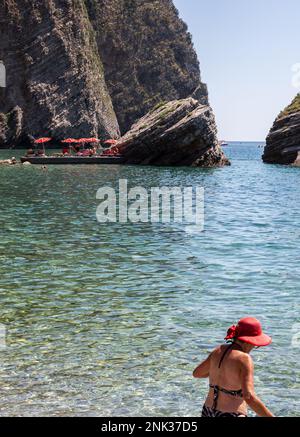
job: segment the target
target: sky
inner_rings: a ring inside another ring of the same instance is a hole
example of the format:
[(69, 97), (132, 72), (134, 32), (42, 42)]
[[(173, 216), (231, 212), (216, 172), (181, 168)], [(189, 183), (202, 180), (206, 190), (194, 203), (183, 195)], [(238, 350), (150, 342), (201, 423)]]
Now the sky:
[(220, 139), (231, 141), (263, 141), (277, 116), (292, 100), (300, 90), (300, 74), (296, 75), (292, 68), (300, 72), (300, 0), (225, 0), (174, 0), (181, 17), (188, 25), (200, 63), (202, 79), (208, 85), (210, 102), (216, 115)]

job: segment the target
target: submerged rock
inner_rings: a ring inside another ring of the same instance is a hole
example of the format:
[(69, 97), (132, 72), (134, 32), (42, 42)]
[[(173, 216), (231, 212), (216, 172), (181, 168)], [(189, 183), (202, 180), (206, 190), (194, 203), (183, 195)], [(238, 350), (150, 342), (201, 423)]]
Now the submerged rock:
[(267, 138), (267, 143), (264, 152), (263, 159), (264, 163), (290, 165), (300, 165), (300, 93), (294, 100), (291, 105), (286, 108), (277, 118)]
[(17, 159), (15, 157), (11, 157), (13, 158), (2, 160), (0, 160), (0, 165), (7, 165), (11, 166), (12, 165), (16, 165), (17, 163)]
[(127, 163), (132, 164), (167, 166), (197, 166), (208, 167), (221, 166), (230, 164), (219, 145), (217, 138), (217, 130), (214, 116), (210, 107), (201, 104), (193, 98), (181, 99), (161, 105), (150, 112), (133, 125), (130, 131), (120, 139), (118, 146)]

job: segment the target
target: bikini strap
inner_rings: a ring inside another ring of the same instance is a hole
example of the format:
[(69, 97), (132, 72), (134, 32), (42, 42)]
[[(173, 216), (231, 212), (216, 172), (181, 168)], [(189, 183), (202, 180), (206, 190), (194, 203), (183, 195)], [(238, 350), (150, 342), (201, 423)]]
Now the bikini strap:
[(238, 346), (242, 351), (242, 347), (236, 343), (235, 342), (231, 344), (225, 351), (220, 361), (219, 365), (219, 369), (220, 369), (222, 365), (224, 360), (229, 352), (233, 349), (234, 346)]
[(225, 351), (221, 358), (219, 365), (219, 369), (220, 369), (222, 365), (224, 360), (229, 352), (230, 352), (234, 345), (234, 343), (232, 343)]
[[(240, 391), (229, 391), (219, 387), (219, 386), (210, 385), (210, 386), (214, 391), (214, 395), (213, 406), (212, 408), (214, 412), (215, 410), (216, 412), (219, 398), (220, 391), (228, 395), (242, 397), (242, 390)], [(226, 349), (226, 350), (222, 356), (219, 365), (219, 369), (220, 369), (224, 360), (228, 353), (232, 350), (234, 346), (237, 346), (242, 350), (241, 346), (234, 342)]]

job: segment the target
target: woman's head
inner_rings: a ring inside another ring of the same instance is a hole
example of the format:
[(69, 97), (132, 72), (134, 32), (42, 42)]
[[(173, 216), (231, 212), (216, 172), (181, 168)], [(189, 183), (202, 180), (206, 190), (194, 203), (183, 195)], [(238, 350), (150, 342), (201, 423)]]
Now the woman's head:
[(244, 353), (250, 354), (253, 349), (257, 349), (260, 347), (256, 347), (248, 343), (238, 340), (236, 340), (235, 343), (240, 345), (241, 348)]
[(264, 347), (270, 345), (272, 342), (272, 338), (263, 333), (262, 326), (260, 322), (256, 318), (248, 317), (240, 320), (238, 324), (233, 326), (229, 329), (225, 340), (229, 342), (236, 342), (238, 341), (247, 345), (247, 349), (251, 346), (250, 351), (255, 347)]

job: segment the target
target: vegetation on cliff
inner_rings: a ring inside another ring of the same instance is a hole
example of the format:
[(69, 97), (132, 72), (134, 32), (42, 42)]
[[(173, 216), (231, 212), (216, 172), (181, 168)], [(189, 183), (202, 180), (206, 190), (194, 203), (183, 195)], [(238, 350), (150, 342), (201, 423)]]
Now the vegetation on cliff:
[(279, 118), (281, 118), (285, 117), (289, 115), (300, 111), (300, 93), (299, 93), (288, 107), (280, 113)]

